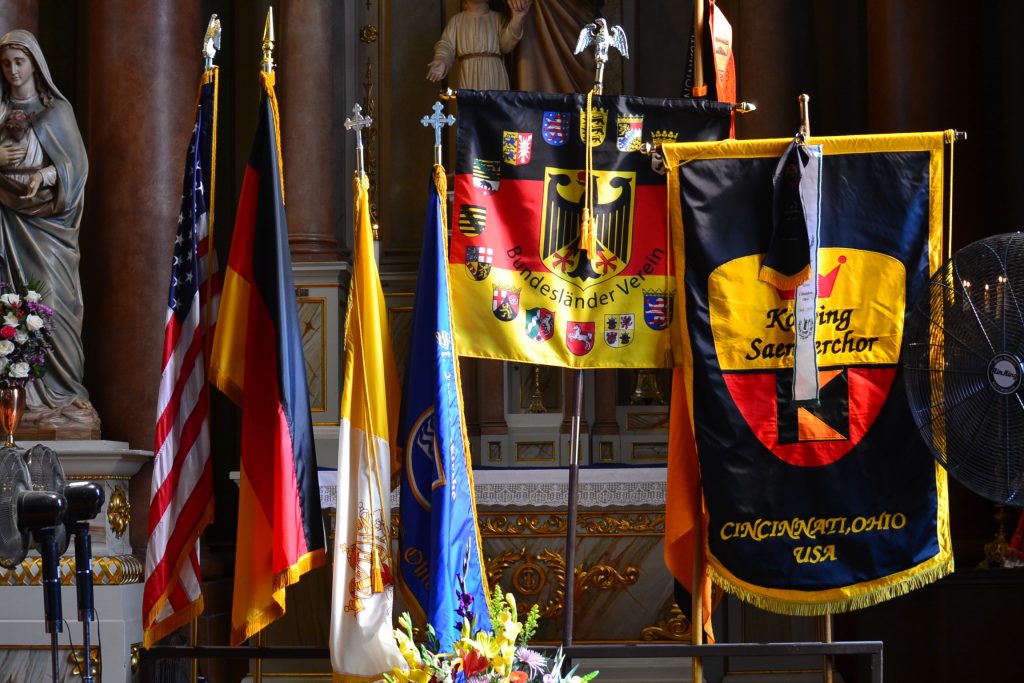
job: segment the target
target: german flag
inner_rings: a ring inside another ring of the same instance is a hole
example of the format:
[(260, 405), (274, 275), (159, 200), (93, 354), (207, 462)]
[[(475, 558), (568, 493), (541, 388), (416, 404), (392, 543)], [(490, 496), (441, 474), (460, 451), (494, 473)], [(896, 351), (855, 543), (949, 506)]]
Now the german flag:
[(210, 380), (242, 409), (241, 433), (240, 496), (232, 616), (231, 645), (238, 645), (285, 613), (285, 588), (325, 561), (324, 540), (308, 394), (287, 236), (274, 73), (260, 72), (262, 90), (258, 125), (243, 183), (223, 290), (218, 329), (211, 361)]

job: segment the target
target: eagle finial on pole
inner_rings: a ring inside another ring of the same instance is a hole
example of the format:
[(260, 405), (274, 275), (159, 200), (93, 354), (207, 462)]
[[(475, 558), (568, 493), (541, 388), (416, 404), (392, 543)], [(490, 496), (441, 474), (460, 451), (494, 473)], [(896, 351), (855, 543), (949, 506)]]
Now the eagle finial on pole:
[(216, 14), (212, 14), (209, 21), (204, 37), (202, 52), (204, 60), (204, 70), (208, 71), (213, 68), (213, 60), (217, 51), (221, 46), (221, 23)]
[(628, 58), (628, 46), (625, 33), (621, 26), (617, 25), (609, 27), (605, 18), (597, 18), (593, 23), (585, 25), (579, 35), (574, 54), (578, 54), (593, 44), (595, 51), (596, 72), (594, 91), (598, 94), (602, 93), (604, 68), (608, 60), (609, 47), (614, 47), (622, 54), (623, 58)]

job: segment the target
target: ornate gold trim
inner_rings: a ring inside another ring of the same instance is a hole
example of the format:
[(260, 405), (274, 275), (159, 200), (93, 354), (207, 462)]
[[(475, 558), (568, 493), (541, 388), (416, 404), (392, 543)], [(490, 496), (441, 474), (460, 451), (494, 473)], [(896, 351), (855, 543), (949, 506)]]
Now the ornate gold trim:
[(130, 520), (131, 508), (127, 493), (121, 485), (116, 485), (110, 496), (107, 508), (107, 520), (111, 530), (112, 530), (117, 538), (121, 538), (127, 530), (129, 525)]
[[(555, 462), (557, 459), (557, 448), (554, 441), (517, 441), (515, 444), (515, 458), (516, 462), (538, 463), (539, 462)], [(524, 457), (523, 455), (529, 448), (535, 448), (537, 452), (542, 454), (546, 457)]]
[[(628, 511), (578, 512), (577, 533), (581, 536), (618, 536), (622, 535), (645, 536), (662, 536), (665, 529), (665, 511)], [(527, 513), (483, 513), (477, 513), (482, 537), (559, 537), (565, 535), (567, 524), (567, 513), (556, 512), (531, 514)]]
[[(141, 561), (132, 555), (116, 555), (118, 556), (96, 557), (92, 558), (92, 565), (94, 582), (98, 585), (125, 585), (143, 582), (144, 567)], [(41, 585), (42, 571), (42, 558), (34, 557), (22, 561), (20, 565), (13, 569), (0, 569), (0, 586), (32, 586)], [(62, 585), (70, 586), (75, 584), (75, 562), (73, 557), (64, 557), (60, 559), (59, 570)]]
[(666, 640), (684, 642), (690, 642), (692, 638), (691, 624), (677, 605), (673, 604), (670, 611), (669, 618), (658, 621), (655, 625), (647, 627), (641, 630), (641, 640), (646, 641)]
[[(517, 551), (505, 551), (487, 561), (485, 569), (489, 585), (499, 585), (506, 572), (510, 570), (511, 589), (517, 596), (517, 607), (520, 614), (526, 614), (535, 604), (538, 608), (540, 617), (547, 618), (561, 615), (564, 611), (565, 596), (564, 591), (566, 568), (564, 556), (547, 548), (535, 555), (524, 547)], [(622, 572), (610, 565), (596, 564), (589, 567), (581, 563), (574, 569), (573, 588), (576, 598), (580, 597), (590, 590), (613, 590), (635, 585), (639, 580), (641, 571), (636, 567), (628, 564)], [(553, 588), (547, 593), (552, 596), (545, 601), (543, 588), (550, 583)]]
[(296, 298), (297, 307), (309, 306), (311, 310), (319, 310), (319, 326), (315, 329), (320, 339), (320, 356), (318, 360), (318, 365), (320, 369), (320, 405), (316, 406), (310, 405), (310, 413), (324, 413), (328, 410), (326, 405), (328, 400), (327, 383), (326, 325), (328, 317), (327, 312), (327, 297), (310, 297), (307, 292), (306, 296)]

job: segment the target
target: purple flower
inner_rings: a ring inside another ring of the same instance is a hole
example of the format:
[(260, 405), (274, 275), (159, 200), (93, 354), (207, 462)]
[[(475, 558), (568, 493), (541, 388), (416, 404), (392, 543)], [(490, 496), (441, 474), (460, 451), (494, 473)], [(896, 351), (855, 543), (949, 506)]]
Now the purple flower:
[(515, 654), (515, 659), (519, 662), (527, 666), (530, 671), (532, 677), (542, 672), (547, 664), (546, 657), (537, 652), (524, 647), (519, 647)]

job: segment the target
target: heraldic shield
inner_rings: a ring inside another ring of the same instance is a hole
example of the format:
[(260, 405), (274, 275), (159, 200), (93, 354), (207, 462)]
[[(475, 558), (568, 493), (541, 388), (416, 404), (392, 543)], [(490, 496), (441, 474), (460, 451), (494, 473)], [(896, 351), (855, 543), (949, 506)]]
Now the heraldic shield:
[(817, 226), (813, 351), (817, 361), (818, 401), (795, 401), (793, 391), (797, 322), (793, 292), (761, 279), (767, 250), (775, 229), (771, 178), (789, 140), (726, 141), (715, 145), (665, 145), (666, 163), (673, 171), (669, 193), (673, 234), (686, 243), (678, 270), (683, 287), (676, 313), (685, 338), (680, 360), (687, 379), (693, 451), (675, 457), (697, 459), (709, 516), (707, 538), (709, 572), (715, 581), (755, 605), (781, 613), (807, 615), (856, 609), (905, 593), (953, 571), (945, 475), (916, 433), (899, 372), (907, 303), (919, 292), (941, 260), (942, 188), (942, 134), (814, 139), (822, 150)]
[[(599, 96), (593, 98), (594, 118), (589, 139), (579, 133), (587, 103), (584, 95), (491, 91), (460, 91), (459, 100), (458, 149), (454, 184), (455, 196), (449, 265), (457, 342), (463, 355), (568, 367), (641, 368), (669, 367), (672, 363), (669, 322), (675, 287), (665, 197), (665, 176), (653, 169), (648, 157), (633, 151), (640, 143), (670, 140), (719, 140), (728, 133), (731, 111), (727, 103)], [(580, 229), (588, 192), (597, 248), (581, 249)], [(611, 318), (631, 321), (628, 328), (608, 327)], [(586, 147), (592, 152), (592, 172), (587, 174)]]

